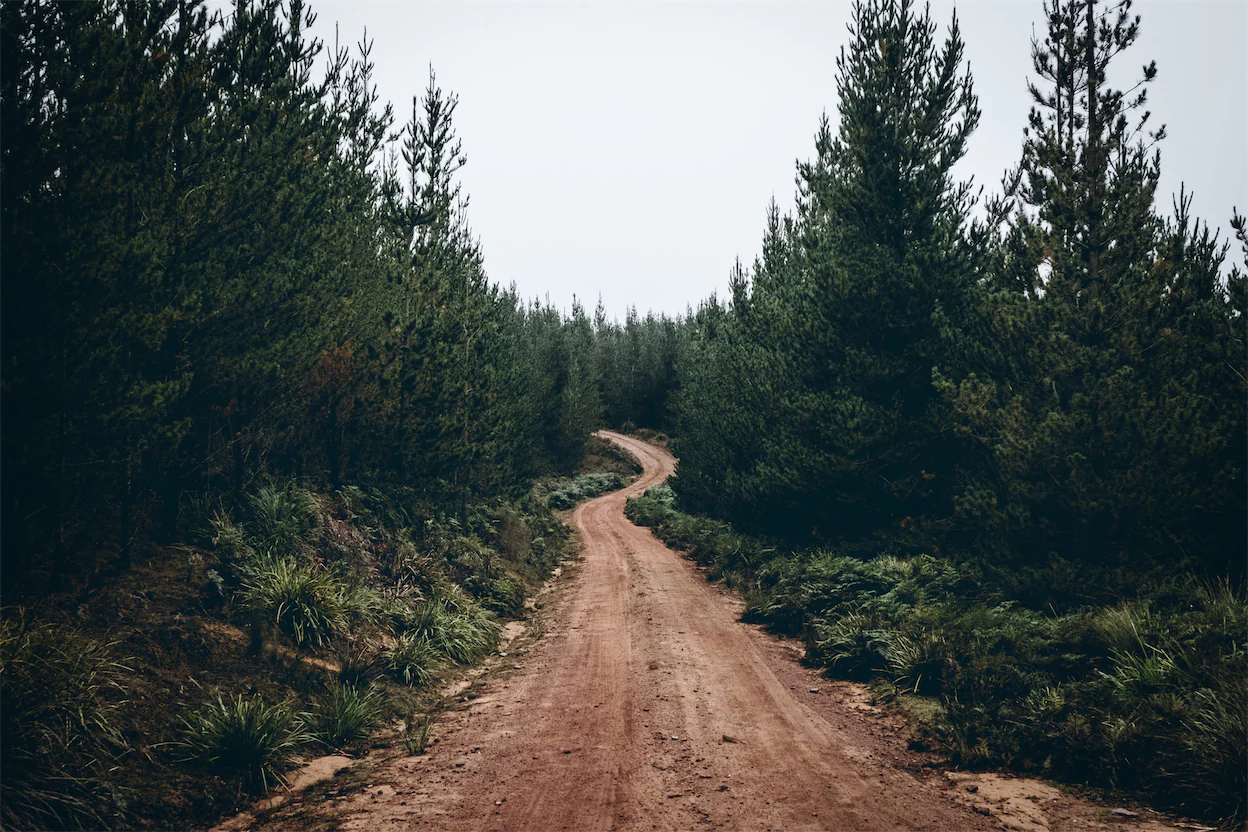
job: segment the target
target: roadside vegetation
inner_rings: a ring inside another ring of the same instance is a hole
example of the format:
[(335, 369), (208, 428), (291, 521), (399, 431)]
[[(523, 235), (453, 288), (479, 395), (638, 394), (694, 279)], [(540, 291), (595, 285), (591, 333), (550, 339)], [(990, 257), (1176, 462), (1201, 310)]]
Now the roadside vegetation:
[(433, 76), (401, 117), (379, 103), (369, 42), (330, 50), (306, 36), (312, 10), (302, 2), (105, 2), (0, 4), (2, 420), (0, 427), (0, 824), (13, 828), (181, 828), (218, 817), (279, 780), (297, 759), (333, 748), (358, 753), (382, 730), (414, 753), (427, 746), (438, 681), (498, 649), (501, 621), (523, 615), (525, 595), (565, 553), (567, 534), (555, 514), (632, 476), (637, 463), (589, 434), (605, 422), (672, 448), (681, 462), (672, 483), (630, 503), (631, 515), (745, 595), (750, 616), (807, 643), (807, 658), (844, 677), (872, 680), (917, 715), (960, 765), (994, 765), (1135, 790), (1200, 817), (1243, 823), (1248, 729), (1245, 593), (1248, 487), (1248, 222), (1231, 217), (1237, 249), (1191, 211), (1191, 194), (1158, 195), (1164, 129), (1148, 119), (1146, 90), (1157, 69), (1118, 75), (1143, 25), (1123, 0), (1048, 0), (1038, 5), (1031, 115), (1017, 164), (987, 202), (954, 173), (981, 116), (956, 19), (945, 30), (908, 0), (863, 0), (838, 63), (839, 118), (818, 120), (813, 157), (798, 164), (795, 210), (768, 207), (759, 258), (730, 272), (729, 291), (680, 318), (528, 303), (490, 280), (456, 175), (468, 159), (453, 122), (458, 101)]
[(918, 723), (921, 740), (946, 751), (954, 763), (967, 768), (996, 767), (1073, 782), (1146, 792), (1159, 804), (1201, 818), (1232, 823), (1243, 818), (1248, 790), (1248, 707), (1243, 694), (1248, 671), (1248, 599), (1242, 585), (1181, 575), (1138, 590), (1126, 601), (1035, 610), (1019, 604), (972, 565), (922, 554), (858, 557), (827, 549), (791, 551), (736, 532), (726, 523), (680, 512), (670, 487), (660, 486), (628, 502), (627, 515), (706, 568), (706, 577), (737, 590), (746, 600), (745, 618), (806, 643), (806, 660), (834, 677), (868, 682)]
[[(438, 713), (442, 681), (498, 650), (503, 620), (524, 617), (524, 599), (567, 553), (568, 531), (551, 508), (550, 494), (591, 494), (588, 483), (623, 485), (619, 472), (610, 471), (539, 480), (521, 500), (501, 500), (469, 507), (466, 522), (448, 515), (423, 515), (383, 491), (347, 486), (328, 494), (294, 482), (261, 486), (234, 511), (219, 510), (192, 540), (164, 558), (136, 564), (129, 573), (72, 599), (46, 598), (39, 611), (7, 608), (0, 644), (5, 750), (4, 826), (8, 828), (182, 828), (204, 824), (275, 787), (297, 763), (325, 753), (362, 754), (379, 740), (420, 754)], [(597, 438), (586, 464), (617, 457)]]

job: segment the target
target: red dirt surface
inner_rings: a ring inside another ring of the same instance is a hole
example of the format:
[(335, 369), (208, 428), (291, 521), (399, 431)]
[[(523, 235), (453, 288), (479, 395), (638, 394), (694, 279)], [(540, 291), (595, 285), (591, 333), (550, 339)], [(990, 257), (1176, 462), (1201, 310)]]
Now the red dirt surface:
[[(380, 761), (362, 793), (336, 789), (307, 799), (294, 813), (264, 818), (268, 828), (504, 830), (687, 830), (691, 829), (794, 830), (949, 830), (1048, 829), (1047, 821), (1015, 820), (966, 798), (969, 788), (931, 769), (931, 759), (906, 749), (907, 732), (902, 720), (878, 712), (860, 686), (831, 682), (797, 663), (789, 646), (739, 621), (740, 601), (704, 581), (696, 568), (623, 516), (625, 500), (663, 481), (675, 468), (671, 454), (630, 437), (603, 432), (640, 459), (645, 471), (631, 486), (581, 505), (570, 517), (583, 542), (583, 558), (562, 581), (543, 636), (527, 647), (509, 646), (510, 656), (472, 690), (481, 693), (439, 721), (429, 755)], [(1106, 828), (1087, 817), (1079, 828)]]

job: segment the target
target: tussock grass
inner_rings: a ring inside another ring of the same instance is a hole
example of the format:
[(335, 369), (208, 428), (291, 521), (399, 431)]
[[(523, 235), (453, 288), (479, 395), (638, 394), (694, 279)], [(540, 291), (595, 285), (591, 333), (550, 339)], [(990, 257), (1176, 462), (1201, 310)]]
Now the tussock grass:
[(383, 652), (382, 656), (384, 664), (390, 676), (396, 680), (413, 687), (421, 687), (428, 683), (434, 676), (442, 657), (439, 651), (426, 636), (415, 632), (408, 632), (397, 636), (394, 644)]
[(221, 775), (239, 777), (246, 787), (262, 792), (267, 790), (272, 782), (283, 781), (282, 773), (301, 747), (315, 740), (306, 727), (307, 716), (283, 702), (269, 703), (262, 696), (240, 696), (229, 700), (218, 698), (184, 720), (183, 738), (175, 744), (184, 750), (188, 760), (197, 760)]
[(332, 686), (329, 691), (315, 701), (310, 731), (327, 747), (335, 749), (366, 740), (371, 736), (381, 716), (382, 700), (380, 692), (374, 687), (359, 687), (341, 682)]
[(313, 527), (314, 517), (311, 495), (306, 490), (293, 485), (282, 488), (264, 485), (248, 498), (253, 524), (253, 532), (264, 547), (283, 555), (293, 553), (303, 537)]
[(341, 684), (360, 689), (368, 687), (379, 678), (382, 672), (378, 647), (370, 640), (361, 638), (344, 640), (338, 644), (335, 654), (339, 667), (338, 679)]
[(400, 743), (409, 756), (424, 754), (428, 746), (430, 732), (434, 719), (433, 714), (427, 714), (424, 718), (417, 719), (414, 714), (409, 716), (400, 735)]
[(418, 605), (409, 621), (409, 632), (426, 639), (438, 654), (459, 665), (468, 665), (476, 663), (496, 647), (500, 636), (500, 629), (493, 617), (480, 605), (460, 592), (444, 590), (431, 601)]
[(321, 646), (346, 630), (352, 607), (346, 589), (331, 573), (308, 562), (291, 558), (275, 557), (255, 566), (244, 581), (244, 598), (247, 605), (259, 613), (267, 616), (279, 630), (291, 636), (296, 644)]

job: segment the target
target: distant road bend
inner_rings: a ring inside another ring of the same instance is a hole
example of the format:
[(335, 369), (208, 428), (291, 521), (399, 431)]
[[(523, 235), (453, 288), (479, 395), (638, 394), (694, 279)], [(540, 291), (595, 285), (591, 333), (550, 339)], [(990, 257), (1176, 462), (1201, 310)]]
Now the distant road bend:
[(336, 814), (341, 829), (556, 830), (681, 830), (705, 828), (799, 830), (965, 830), (1001, 828), (949, 800), (938, 788), (879, 760), (801, 701), (809, 692), (780, 683), (761, 646), (765, 637), (737, 620), (740, 604), (700, 578), (692, 566), (622, 514), (626, 499), (664, 481), (676, 463), (668, 452), (624, 435), (601, 434), (634, 454), (645, 472), (629, 487), (578, 506), (571, 518), (583, 541), (583, 560), (563, 589), (545, 636), (520, 659), (515, 669), (491, 682), (486, 693), (438, 724), (439, 743), (428, 757), (401, 758), (376, 774), (374, 787), (324, 810)]

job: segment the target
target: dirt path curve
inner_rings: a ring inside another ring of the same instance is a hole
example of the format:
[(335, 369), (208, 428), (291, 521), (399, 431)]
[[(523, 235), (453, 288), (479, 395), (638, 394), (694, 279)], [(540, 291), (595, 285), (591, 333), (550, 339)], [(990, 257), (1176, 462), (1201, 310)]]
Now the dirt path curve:
[(663, 481), (675, 468), (669, 453), (624, 435), (603, 433), (640, 459), (645, 473), (629, 487), (579, 506), (571, 518), (583, 541), (583, 561), (564, 590), (548, 632), (508, 675), (497, 678), (483, 695), (439, 726), (440, 742), (432, 755), (393, 761), (364, 793), (342, 798), (332, 808), (341, 829), (556, 830), (678, 830), (706, 828), (799, 830), (1000, 829), (1001, 825), (954, 803), (933, 778), (923, 780), (891, 764), (803, 700), (814, 699), (797, 675), (780, 682), (762, 635), (736, 620), (739, 605), (699, 577), (691, 565), (623, 516), (625, 500)]

